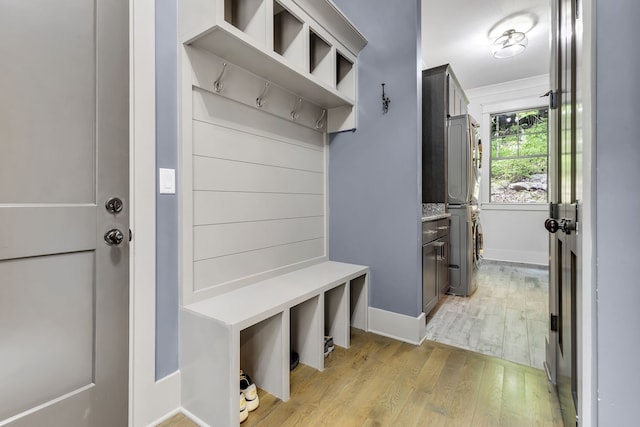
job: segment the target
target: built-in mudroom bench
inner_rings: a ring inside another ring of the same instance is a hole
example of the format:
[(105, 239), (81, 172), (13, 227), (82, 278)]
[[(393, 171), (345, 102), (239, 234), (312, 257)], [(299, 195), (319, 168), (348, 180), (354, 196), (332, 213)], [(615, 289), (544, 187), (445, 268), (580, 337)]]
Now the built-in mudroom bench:
[(180, 159), (181, 285), (180, 340), (181, 401), (184, 411), (203, 426), (236, 426), (239, 421), (239, 370), (245, 370), (260, 388), (285, 401), (289, 398), (290, 349), (299, 353), (300, 362), (322, 371), (324, 367), (324, 335), (332, 335), (335, 346), (349, 347), (350, 327), (368, 330), (369, 267), (330, 261), (328, 234), (328, 132), (356, 129), (357, 72), (358, 54), (367, 41), (329, 0), (183, 0), (179, 1), (180, 73)]
[(299, 354), (300, 362), (322, 371), (324, 367), (324, 333), (332, 335), (335, 345), (348, 348), (350, 339), (350, 326), (367, 331), (368, 267), (328, 261), (269, 279), (186, 306), (181, 310), (181, 367), (183, 408), (195, 418), (211, 426), (238, 424), (239, 369), (250, 372), (258, 387), (285, 401), (289, 399), (290, 350), (295, 349)]

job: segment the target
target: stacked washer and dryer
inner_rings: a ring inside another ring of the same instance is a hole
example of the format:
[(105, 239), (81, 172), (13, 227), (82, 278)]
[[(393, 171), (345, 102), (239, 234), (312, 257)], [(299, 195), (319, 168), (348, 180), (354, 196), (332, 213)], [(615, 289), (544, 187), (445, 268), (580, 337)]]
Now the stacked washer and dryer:
[(476, 290), (477, 286), (475, 275), (480, 263), (482, 251), (482, 234), (479, 220), (480, 212), (478, 201), (480, 170), (480, 154), (478, 134), (478, 125), (470, 115), (466, 114), (448, 118), (448, 147), (447, 151), (448, 165), (447, 177), (448, 199), (448, 211), (451, 215), (450, 234), (450, 257), (449, 276), (450, 284), (449, 293), (456, 295), (469, 296)]
[(477, 287), (475, 276), (481, 258), (482, 244), (478, 198), (479, 188), (480, 148), (478, 136), (478, 125), (468, 113), (468, 101), (449, 63), (441, 66), (422, 71), (422, 205), (442, 207), (442, 213), (450, 215), (449, 286), (443, 286), (442, 290), (455, 295), (470, 296)]

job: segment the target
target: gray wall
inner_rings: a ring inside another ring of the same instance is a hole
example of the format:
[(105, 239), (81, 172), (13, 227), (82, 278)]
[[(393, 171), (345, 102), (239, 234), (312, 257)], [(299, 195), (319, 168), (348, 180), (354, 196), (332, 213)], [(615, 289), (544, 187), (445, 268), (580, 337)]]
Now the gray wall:
[[(421, 118), (421, 84), (419, 77), (420, 27), (420, 3), (416, 0), (397, 1), (381, 0), (333, 0), (342, 11), (369, 40), (359, 57), (357, 130), (333, 135), (330, 140), (329, 161), (330, 259), (371, 266), (371, 306), (415, 317), (421, 313)], [(381, 83), (386, 83), (385, 91), (392, 101), (388, 114), (382, 114)]]
[[(178, 312), (179, 308), (178, 253), (178, 195), (158, 194), (156, 200), (156, 363), (156, 379), (160, 379), (178, 370)], [(177, 50), (177, 0), (156, 0), (156, 164), (157, 168), (172, 168), (177, 170)]]
[(640, 192), (637, 187), (640, 182), (640, 143), (638, 135), (638, 113), (640, 109), (640, 57), (637, 46), (637, 21), (640, 16), (640, 3), (635, 0), (596, 0), (596, 85), (596, 194), (597, 302), (598, 426), (625, 426), (638, 425), (638, 407), (640, 376), (638, 365), (640, 350), (640, 285), (638, 265), (640, 238), (640, 223), (637, 218), (640, 212)]

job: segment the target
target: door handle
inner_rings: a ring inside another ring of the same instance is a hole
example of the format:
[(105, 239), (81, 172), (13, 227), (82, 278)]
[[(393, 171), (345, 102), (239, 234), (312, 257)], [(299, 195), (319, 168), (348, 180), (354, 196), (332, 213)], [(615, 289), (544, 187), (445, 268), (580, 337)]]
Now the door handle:
[(576, 225), (571, 219), (565, 218), (560, 219), (560, 221), (550, 218), (545, 221), (545, 227), (550, 233), (555, 233), (559, 230), (566, 234), (571, 234), (571, 232), (576, 230)]
[(111, 229), (105, 233), (104, 238), (105, 243), (110, 246), (117, 246), (121, 244), (124, 239), (124, 235), (120, 230), (116, 229)]

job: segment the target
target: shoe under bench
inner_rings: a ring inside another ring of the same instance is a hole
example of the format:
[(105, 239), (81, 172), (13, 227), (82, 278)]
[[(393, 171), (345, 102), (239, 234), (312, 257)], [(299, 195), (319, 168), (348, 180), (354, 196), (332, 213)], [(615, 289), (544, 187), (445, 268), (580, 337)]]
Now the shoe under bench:
[(350, 326), (367, 331), (368, 287), (369, 267), (331, 261), (327, 261), (262, 281), (213, 297), (184, 306), (180, 314), (180, 343), (181, 397), (183, 409), (202, 425), (217, 426), (233, 426), (239, 424), (239, 372), (241, 368), (250, 374), (258, 387), (285, 401), (289, 399), (290, 352), (292, 348), (299, 353), (300, 362), (321, 371), (324, 369), (324, 334), (333, 335), (334, 344), (348, 349), (350, 342)]

